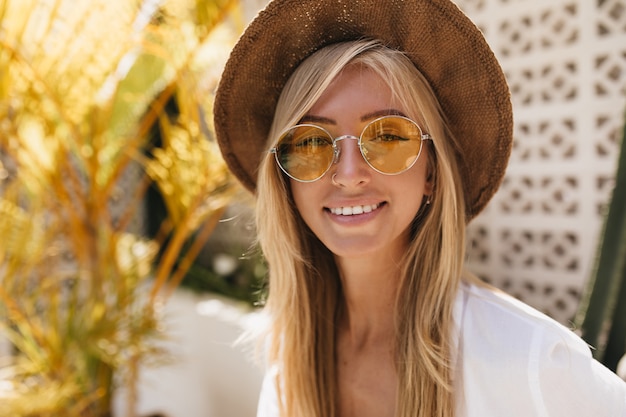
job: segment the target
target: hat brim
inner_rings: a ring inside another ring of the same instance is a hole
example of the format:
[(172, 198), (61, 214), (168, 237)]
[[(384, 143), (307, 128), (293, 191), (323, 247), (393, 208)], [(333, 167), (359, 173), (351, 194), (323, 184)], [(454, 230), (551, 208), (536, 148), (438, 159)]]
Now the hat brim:
[(481, 211), (496, 191), (502, 181), (511, 150), (513, 122), (509, 90), (502, 69), (479, 29), (449, 0), (389, 0), (382, 5), (378, 0), (274, 0), (253, 20), (235, 46), (226, 65), (217, 91), (214, 114), (216, 135), (224, 158), (231, 170), (246, 188), (254, 193), (259, 163), (266, 151), (265, 146), (279, 95), (295, 68), (310, 54), (332, 43), (365, 38), (382, 40), (387, 46), (403, 51), (430, 83), (445, 114), (450, 128), (460, 146), (457, 158), (462, 178), (466, 202), (466, 217), (468, 221)]

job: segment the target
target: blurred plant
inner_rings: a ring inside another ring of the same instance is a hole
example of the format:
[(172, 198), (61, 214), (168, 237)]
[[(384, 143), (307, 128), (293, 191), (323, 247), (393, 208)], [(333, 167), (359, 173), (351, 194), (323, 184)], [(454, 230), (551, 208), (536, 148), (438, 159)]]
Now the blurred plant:
[[(0, 416), (57, 416), (101, 417), (110, 415), (111, 397), (118, 382), (129, 387), (128, 416), (133, 415), (137, 366), (158, 359), (159, 307), (183, 277), (237, 189), (209, 134), (210, 93), (219, 73), (221, 58), (231, 48), (215, 29), (238, 2), (231, 0), (0, 0), (0, 331), (12, 344), (14, 353), (0, 362)], [(159, 188), (168, 211), (155, 238), (143, 236), (141, 222), (145, 191), (152, 185)], [(151, 149), (150, 133), (156, 125), (161, 130), (162, 147)], [(165, 103), (175, 101), (180, 112), (173, 118), (164, 111)]]
[(232, 299), (245, 302), (251, 307), (257, 307), (263, 304), (266, 295), (265, 278), (267, 274), (267, 267), (264, 259), (260, 252), (252, 252), (244, 246), (234, 244), (230, 244), (220, 248), (213, 246), (192, 265), (186, 275), (182, 285), (195, 291), (217, 293)]
[(609, 368), (615, 371), (620, 360), (626, 353), (626, 192), (626, 124), (624, 124), (622, 134), (621, 151), (619, 156), (614, 188), (611, 200), (607, 211), (593, 271), (576, 318), (576, 325), (581, 329), (582, 337), (591, 345), (595, 347), (594, 356)]

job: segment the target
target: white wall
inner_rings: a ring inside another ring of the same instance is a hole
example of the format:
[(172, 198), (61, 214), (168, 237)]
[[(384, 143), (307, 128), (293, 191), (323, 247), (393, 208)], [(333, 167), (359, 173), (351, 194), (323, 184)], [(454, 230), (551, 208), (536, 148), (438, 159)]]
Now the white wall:
[[(137, 416), (144, 416), (154, 413), (161, 413), (166, 417), (254, 417), (262, 376), (262, 367), (254, 363), (250, 349), (243, 346), (234, 346), (234, 343), (241, 334), (245, 326), (253, 325), (256, 315), (240, 305), (214, 296), (200, 296), (180, 288), (166, 304), (165, 321), (169, 340), (163, 345), (170, 353), (172, 362), (166, 365), (145, 368), (141, 373)], [(125, 396), (121, 392), (116, 401), (115, 417), (127, 417)]]

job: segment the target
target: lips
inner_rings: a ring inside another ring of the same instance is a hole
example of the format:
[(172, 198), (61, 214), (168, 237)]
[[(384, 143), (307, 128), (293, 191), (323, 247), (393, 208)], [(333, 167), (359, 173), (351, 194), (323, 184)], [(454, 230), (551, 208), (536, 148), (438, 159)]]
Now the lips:
[(371, 205), (366, 205), (348, 206), (344, 207), (328, 208), (332, 214), (346, 216), (358, 215), (360, 214), (369, 213), (377, 209), (381, 204), (375, 204)]

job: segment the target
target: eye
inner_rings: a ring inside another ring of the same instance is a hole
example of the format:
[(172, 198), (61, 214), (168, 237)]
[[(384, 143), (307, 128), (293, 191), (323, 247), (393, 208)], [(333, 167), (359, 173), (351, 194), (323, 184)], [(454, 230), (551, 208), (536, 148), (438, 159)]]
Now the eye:
[(319, 148), (327, 146), (331, 146), (331, 143), (328, 138), (322, 135), (313, 135), (309, 136), (305, 136), (295, 139), (293, 143), (295, 148), (299, 149), (306, 148), (312, 149)]
[(409, 139), (405, 137), (398, 135), (390, 133), (382, 133), (384, 134), (379, 134), (370, 140), (370, 142), (389, 143), (404, 141), (408, 141)]

